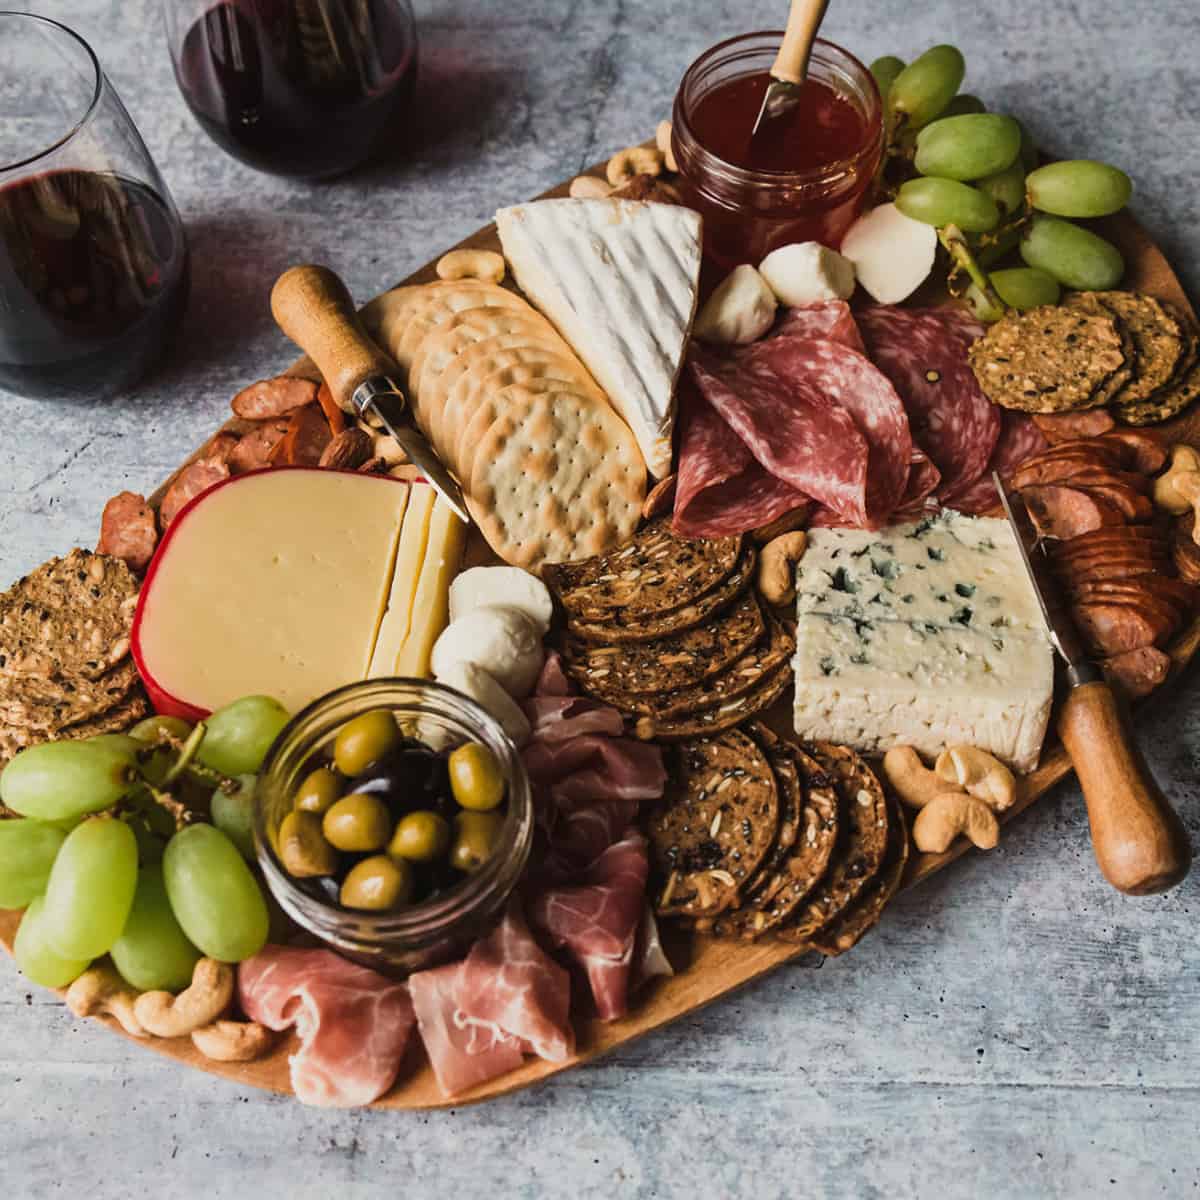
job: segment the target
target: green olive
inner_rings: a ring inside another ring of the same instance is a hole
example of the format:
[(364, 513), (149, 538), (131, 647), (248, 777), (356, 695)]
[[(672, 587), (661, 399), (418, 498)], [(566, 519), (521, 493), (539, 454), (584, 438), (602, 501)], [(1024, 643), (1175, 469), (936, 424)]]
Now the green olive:
[(387, 806), (375, 795), (359, 793), (346, 796), (334, 803), (322, 817), (322, 828), (325, 838), (337, 849), (356, 853), (376, 851), (387, 845), (392, 831), (392, 820)]
[(459, 871), (474, 873), (491, 857), (499, 840), (503, 822), (503, 814), (494, 811), (488, 812), (462, 811), (455, 818), (456, 835), (450, 854), (451, 865)]
[(419, 862), (431, 862), (445, 855), (451, 841), (451, 830), (448, 822), (439, 814), (425, 809), (409, 813), (400, 820), (388, 845), (388, 854), (396, 858)]
[(455, 800), (464, 809), (480, 812), (493, 810), (499, 806), (504, 797), (505, 781), (498, 762), (489, 748), (479, 743), (465, 743), (451, 753), (448, 760), (448, 771)]
[(407, 904), (412, 897), (414, 880), (412, 868), (403, 860), (396, 861), (385, 855), (376, 855), (358, 862), (347, 874), (341, 884), (340, 901), (343, 906), (362, 910), (379, 911), (395, 908)]
[(339, 776), (327, 767), (320, 767), (308, 773), (295, 794), (294, 805), (296, 809), (322, 815), (340, 798), (342, 786)]
[(361, 773), (385, 755), (400, 739), (400, 733), (393, 714), (390, 710), (380, 709), (364, 713), (350, 721), (339, 730), (334, 745), (334, 762), (339, 771), (348, 778)]
[(280, 825), (277, 838), (277, 847), (280, 858), (289, 874), (298, 878), (332, 875), (337, 868), (338, 856), (335, 849), (323, 835), (320, 818), (316, 814), (294, 810), (286, 815)]
[(129, 731), (129, 735), (139, 741), (153, 744), (158, 742), (160, 731), (180, 740), (185, 740), (191, 734), (193, 726), (181, 718), (166, 716), (153, 716), (141, 720)]

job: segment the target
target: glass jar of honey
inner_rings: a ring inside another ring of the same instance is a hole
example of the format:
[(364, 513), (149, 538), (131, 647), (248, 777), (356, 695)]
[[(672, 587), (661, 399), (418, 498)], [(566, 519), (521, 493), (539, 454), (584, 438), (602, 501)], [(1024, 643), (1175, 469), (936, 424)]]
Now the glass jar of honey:
[(718, 44), (695, 61), (685, 73), (674, 101), (672, 142), (685, 202), (703, 215), (705, 252), (726, 269), (745, 262), (757, 264), (770, 250), (792, 242), (817, 241), (835, 249), (862, 208), (877, 169), (884, 144), (882, 107), (877, 87), (868, 69), (848, 52), (828, 41), (816, 40), (798, 103), (752, 140), (751, 135), (783, 33), (770, 31), (743, 35)]

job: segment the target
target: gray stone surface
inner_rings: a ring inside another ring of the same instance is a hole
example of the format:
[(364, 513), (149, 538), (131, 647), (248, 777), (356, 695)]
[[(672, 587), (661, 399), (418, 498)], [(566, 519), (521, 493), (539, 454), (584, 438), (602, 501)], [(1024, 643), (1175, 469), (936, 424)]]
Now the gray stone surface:
[[(1066, 786), (1017, 822), (994, 853), (970, 858), (899, 900), (859, 950), (818, 970), (795, 967), (590, 1067), (484, 1108), (419, 1115), (321, 1112), (189, 1072), (82, 1023), (0, 961), (0, 1175), (6, 1196), (347, 1197), (414, 1195), (969, 1197), (1188, 1195), (1198, 1187), (1200, 950), (1194, 933), (1200, 874), (1165, 898), (1125, 900), (1097, 878), (1078, 791)], [(408, 155), (329, 185), (305, 186), (257, 175), (220, 153), (196, 127), (174, 87), (155, 0), (40, 0), (36, 9), (69, 21), (94, 44), (170, 184), (191, 236), (195, 288), (184, 331), (163, 370), (131, 396), (105, 407), (70, 409), (0, 395), (0, 576), (6, 580), (69, 545), (93, 542), (102, 500), (122, 486), (149, 490), (220, 420), (235, 387), (285, 364), (291, 353), (269, 318), (267, 292), (279, 270), (299, 260), (331, 262), (361, 298), (377, 292), (487, 220), (495, 206), (533, 195), (607, 152), (644, 136), (668, 110), (678, 76), (694, 55), (719, 38), (780, 21), (784, 0), (693, 4), (678, 0), (509, 0), (505, 4), (419, 0), (425, 79)], [(935, 41), (952, 40), (968, 52), (970, 90), (1026, 118), (1048, 150), (1120, 161), (1138, 181), (1136, 208), (1192, 286), (1200, 279), (1200, 120), (1200, 11), (1193, 0), (1161, 0), (1152, 6), (1012, 0), (1005, 4), (839, 0), (828, 15), (827, 32), (868, 59), (890, 50), (909, 57)], [(1151, 761), (1200, 841), (1200, 725), (1190, 681), (1140, 722)]]

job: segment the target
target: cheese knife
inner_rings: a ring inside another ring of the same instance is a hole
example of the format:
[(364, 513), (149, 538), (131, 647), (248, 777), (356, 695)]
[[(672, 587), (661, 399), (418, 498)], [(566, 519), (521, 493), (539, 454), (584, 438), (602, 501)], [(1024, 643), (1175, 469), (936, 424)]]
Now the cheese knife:
[(1106, 879), (1120, 891), (1136, 896), (1166, 891), (1186, 877), (1191, 861), (1191, 849), (1185, 828), (1153, 778), (1134, 741), (1128, 717), (1100, 668), (1089, 658), (1020, 493), (1007, 493), (997, 473), (992, 476), (1016, 539), (1024, 567), (1042, 611), (1054, 649), (1066, 665), (1067, 694), (1057, 716), (1057, 728), (1083, 789), (1096, 861)]
[(801, 86), (806, 78), (812, 46), (830, 0), (792, 0), (784, 37), (770, 72), (770, 80), (751, 133), (751, 139), (758, 135), (766, 123), (786, 114), (799, 100)]
[(271, 296), (271, 309), (278, 326), (313, 360), (342, 410), (361, 419), (373, 415), (445, 501), (465, 523), (470, 520), (459, 485), (438, 458), (428, 441), (410, 420), (408, 399), (397, 381), (398, 367), (371, 338), (361, 323), (348, 290), (336, 273), (324, 266), (304, 265), (291, 268), (276, 281)]

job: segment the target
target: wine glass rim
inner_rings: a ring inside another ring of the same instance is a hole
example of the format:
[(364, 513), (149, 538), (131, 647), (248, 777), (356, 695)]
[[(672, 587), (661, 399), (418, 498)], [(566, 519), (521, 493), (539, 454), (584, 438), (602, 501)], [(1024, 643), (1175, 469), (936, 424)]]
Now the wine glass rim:
[(0, 21), (12, 17), (52, 27), (59, 32), (67, 35), (83, 48), (92, 64), (94, 79), (93, 93), (86, 109), (75, 123), (60, 137), (48, 146), (25, 158), (9, 163), (0, 161), (0, 174), (30, 166), (48, 156), (68, 143), (86, 124), (96, 109), (101, 97), (103, 82), (103, 73), (97, 56), (88, 42), (77, 32), (61, 22), (41, 15), (24, 11), (0, 9)]

